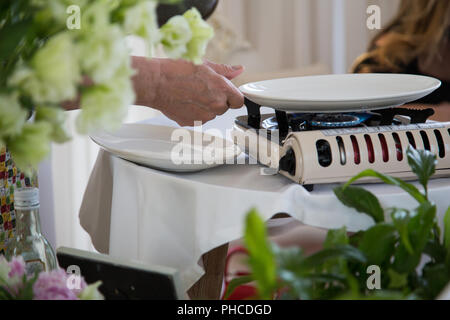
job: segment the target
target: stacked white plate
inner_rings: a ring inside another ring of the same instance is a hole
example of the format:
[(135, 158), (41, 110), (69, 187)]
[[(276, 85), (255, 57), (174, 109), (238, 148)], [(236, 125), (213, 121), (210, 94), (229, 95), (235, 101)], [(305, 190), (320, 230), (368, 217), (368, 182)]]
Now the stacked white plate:
[(215, 167), (225, 164), (234, 162), (241, 152), (239, 148), (231, 142), (220, 137), (210, 135), (204, 132), (197, 132), (182, 128), (178, 128), (146, 124), (125, 124), (117, 132), (101, 132), (91, 136), (92, 140), (107, 151), (121, 158), (157, 169), (175, 172), (193, 172)]
[(360, 111), (394, 107), (422, 98), (438, 88), (442, 83), (438, 80), (431, 77), (405, 74), (343, 74), (339, 75), (323, 75), (277, 79), (245, 84), (239, 88), (247, 98), (260, 105), (275, 108), (279, 110), (316, 113)]

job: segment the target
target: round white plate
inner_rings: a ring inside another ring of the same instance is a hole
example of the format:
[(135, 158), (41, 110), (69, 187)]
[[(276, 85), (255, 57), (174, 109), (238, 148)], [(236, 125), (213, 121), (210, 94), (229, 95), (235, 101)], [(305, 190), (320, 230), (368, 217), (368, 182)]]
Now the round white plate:
[(157, 169), (174, 172), (193, 172), (215, 167), (228, 163), (233, 163), (235, 158), (241, 153), (240, 149), (230, 141), (200, 131), (196, 132), (182, 128), (178, 128), (146, 124), (124, 124), (117, 132), (101, 132), (91, 136), (91, 139), (97, 144), (120, 158)]
[(241, 86), (240, 89), (248, 99), (262, 106), (267, 106), (286, 111), (313, 112), (344, 112), (370, 110), (399, 106), (425, 96), (437, 89), (442, 83), (438, 80), (432, 77), (404, 74), (343, 74), (341, 75), (326, 75), (299, 77), (278, 79), (249, 83)]

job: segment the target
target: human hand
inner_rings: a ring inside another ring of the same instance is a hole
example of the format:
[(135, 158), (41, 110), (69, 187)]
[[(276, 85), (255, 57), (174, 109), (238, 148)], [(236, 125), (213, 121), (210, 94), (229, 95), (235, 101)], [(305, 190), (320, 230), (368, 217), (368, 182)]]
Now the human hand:
[[(161, 59), (146, 59), (136, 66), (139, 74), (135, 84), (138, 99), (137, 104), (143, 104), (157, 109), (182, 126), (192, 126), (196, 120), (204, 123), (213, 119), (218, 115), (222, 115), (230, 108), (240, 108), (244, 102), (243, 94), (229, 81), (244, 72), (242, 66), (234, 67), (216, 64), (208, 61), (201, 65), (196, 65), (183, 60)], [(145, 71), (150, 68), (151, 74)]]

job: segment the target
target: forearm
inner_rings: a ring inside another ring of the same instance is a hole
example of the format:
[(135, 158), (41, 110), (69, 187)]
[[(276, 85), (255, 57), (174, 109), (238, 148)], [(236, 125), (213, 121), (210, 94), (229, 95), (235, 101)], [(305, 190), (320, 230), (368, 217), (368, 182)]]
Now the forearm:
[(150, 59), (145, 57), (132, 57), (132, 66), (136, 73), (132, 78), (133, 85), (136, 97), (135, 104), (145, 106), (151, 107), (151, 102), (155, 100), (155, 96), (158, 90), (159, 79), (161, 76), (161, 59), (154, 58)]
[[(135, 74), (132, 78), (133, 85), (136, 97), (135, 104), (145, 106), (149, 106), (150, 102), (153, 101), (158, 84), (158, 78), (160, 75), (160, 59), (154, 58), (150, 59), (143, 57), (132, 56), (132, 67), (135, 71)], [(76, 99), (69, 101), (64, 101), (61, 105), (66, 111), (79, 109), (81, 105), (80, 96), (78, 95)], [(89, 78), (85, 78), (83, 81), (83, 86), (89, 86), (93, 84)]]

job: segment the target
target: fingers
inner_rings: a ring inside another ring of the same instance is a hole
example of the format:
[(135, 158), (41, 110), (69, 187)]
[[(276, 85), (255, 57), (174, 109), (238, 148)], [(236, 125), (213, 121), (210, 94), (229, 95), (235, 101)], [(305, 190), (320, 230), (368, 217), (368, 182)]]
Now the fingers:
[(178, 106), (177, 111), (169, 111), (163, 112), (167, 117), (175, 121), (181, 126), (192, 126), (201, 125), (210, 121), (214, 119), (218, 115), (214, 111), (210, 110), (208, 111), (196, 104), (182, 104)]
[(231, 82), (228, 81), (227, 92), (226, 91), (227, 97), (227, 104), (229, 108), (236, 109), (241, 108), (244, 104), (244, 97), (240, 90), (234, 86)]
[(206, 60), (204, 64), (208, 66), (212, 69), (217, 73), (223, 76), (229, 80), (231, 80), (235, 78), (241, 74), (244, 70), (244, 67), (240, 65), (236, 66), (232, 66), (223, 64), (217, 64)]
[(224, 104), (225, 109), (222, 110), (221, 106), (213, 106), (213, 109), (221, 111), (216, 114), (220, 115), (226, 112), (228, 108), (238, 108), (242, 107), (244, 103), (244, 99), (243, 95), (240, 91), (230, 80), (235, 77), (242, 73), (244, 70), (243, 66), (231, 66), (223, 64), (217, 64), (210, 61), (205, 61), (204, 66), (209, 67), (211, 71), (219, 77), (213, 77), (217, 84), (220, 91), (225, 94), (225, 101), (218, 101)]
[(158, 91), (155, 97), (152, 105), (162, 111), (166, 116), (175, 121), (182, 126), (193, 126), (195, 121), (200, 121), (204, 123), (214, 119), (216, 116), (224, 114), (229, 108), (239, 108), (243, 106), (244, 102), (243, 94), (239, 90), (230, 80), (243, 72), (243, 66), (238, 66), (234, 67), (221, 64), (217, 64), (207, 61), (201, 65), (182, 64), (177, 61), (167, 60), (166, 68), (162, 69), (161, 76), (157, 79), (159, 80)]

